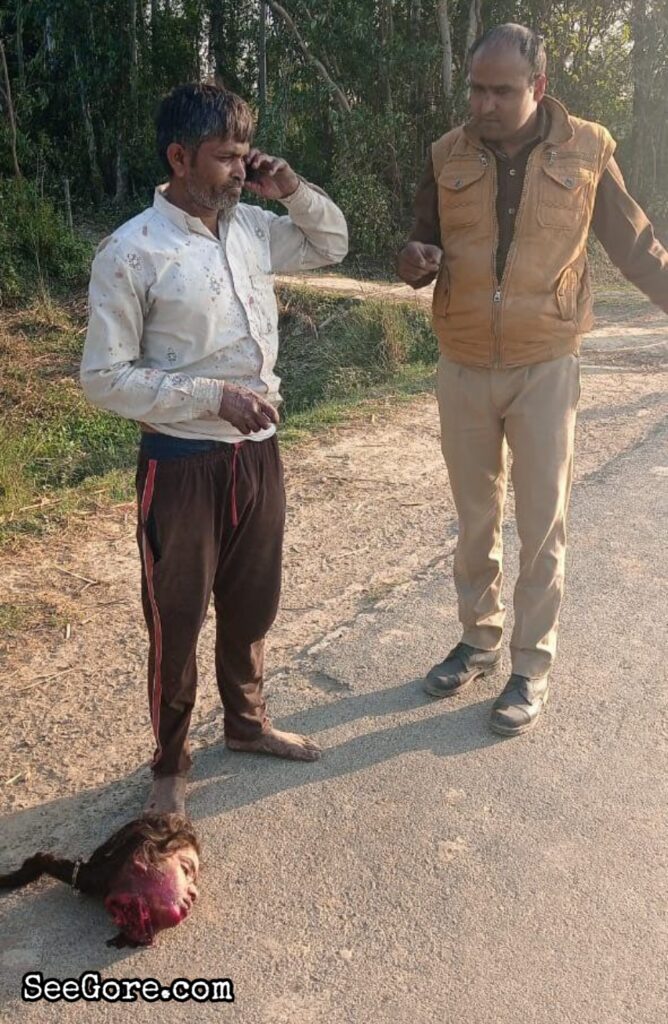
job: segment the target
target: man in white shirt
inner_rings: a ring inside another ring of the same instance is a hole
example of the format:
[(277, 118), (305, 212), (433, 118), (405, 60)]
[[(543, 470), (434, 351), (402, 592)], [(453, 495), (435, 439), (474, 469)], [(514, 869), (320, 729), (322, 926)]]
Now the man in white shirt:
[[(238, 96), (209, 84), (176, 87), (163, 101), (157, 117), (158, 149), (170, 179), (156, 190), (153, 206), (121, 227), (101, 244), (91, 269), (89, 326), (81, 366), (81, 384), (92, 403), (141, 423), (142, 434), (137, 473), (138, 515), (137, 537), (142, 559), (142, 599), (149, 636), (149, 704), (156, 745), (153, 761), (154, 780), (146, 812), (184, 811), (185, 783), (191, 760), (187, 738), (196, 692), (196, 644), (212, 593), (216, 612), (216, 675), (225, 713), (226, 746), (308, 762), (320, 756), (319, 746), (308, 738), (275, 730), (267, 717), (262, 693), (264, 638), (274, 620), (279, 598), (285, 501), (281, 463), (276, 436), (280, 382), (274, 371), (278, 347), (277, 312), (272, 273), (307, 269), (339, 262), (347, 253), (347, 229), (342, 213), (324, 193), (300, 179), (285, 161), (251, 148), (254, 125), (250, 109)], [(285, 217), (240, 202), (243, 188), (286, 206)]]

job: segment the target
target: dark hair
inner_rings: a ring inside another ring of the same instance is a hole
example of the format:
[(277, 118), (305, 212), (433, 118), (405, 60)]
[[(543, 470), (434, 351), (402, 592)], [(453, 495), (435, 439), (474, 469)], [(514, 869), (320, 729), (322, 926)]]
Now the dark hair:
[(528, 62), (533, 77), (546, 73), (547, 61), (544, 41), (544, 37), (528, 27), (513, 23), (507, 23), (489, 29), (471, 45), (468, 55), (468, 65), (469, 69), (475, 52), (484, 47), (507, 47), (516, 49)]
[(196, 153), (202, 142), (210, 138), (230, 138), (238, 142), (251, 142), (254, 130), (253, 114), (247, 103), (236, 94), (212, 84), (191, 83), (175, 87), (161, 102), (156, 115), (157, 147), (159, 157), (170, 176), (172, 171), (167, 155), (167, 147), (175, 141)]
[[(200, 854), (199, 843), (191, 822), (185, 817), (173, 814), (147, 816), (128, 822), (95, 850), (87, 861), (75, 861), (40, 852), (28, 858), (18, 870), (0, 876), (0, 888), (15, 889), (29, 884), (45, 874), (71, 885), (81, 892), (103, 898), (107, 896), (115, 880), (137, 854), (145, 863), (156, 866), (170, 853), (190, 845)], [(108, 946), (141, 945), (122, 931), (114, 938), (109, 940)]]

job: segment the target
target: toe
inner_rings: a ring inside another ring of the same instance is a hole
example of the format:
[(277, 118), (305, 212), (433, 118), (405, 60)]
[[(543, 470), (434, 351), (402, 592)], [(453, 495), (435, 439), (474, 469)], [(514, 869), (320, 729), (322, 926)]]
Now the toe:
[(303, 751), (302, 759), (308, 761), (314, 761), (319, 759), (321, 755), (321, 752), (319, 748), (305, 747)]

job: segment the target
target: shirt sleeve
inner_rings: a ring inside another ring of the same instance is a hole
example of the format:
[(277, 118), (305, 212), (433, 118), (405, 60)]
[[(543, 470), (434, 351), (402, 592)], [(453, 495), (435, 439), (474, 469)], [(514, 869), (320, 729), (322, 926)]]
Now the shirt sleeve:
[(151, 423), (174, 423), (198, 418), (217, 417), (223, 390), (223, 380), (188, 376), (179, 372), (170, 372), (141, 365), (143, 324), (149, 310), (148, 285), (143, 259), (121, 240), (106, 239), (101, 245), (93, 262), (89, 292), (89, 320), (79, 377), (85, 394), (93, 404), (124, 417)]
[(289, 212), (282, 217), (268, 211), (262, 211), (269, 222), (270, 242), (271, 272), (286, 272), (312, 269), (341, 262), (348, 253), (348, 233), (345, 218), (334, 202), (321, 190), (301, 180), (295, 192), (281, 200)]
[(408, 241), (416, 241), (441, 247), (441, 238), (438, 202), (438, 191), (435, 179), (432, 159), (430, 151), (417, 187), (413, 208), (414, 216), (414, 222)]
[[(438, 201), (438, 188), (434, 175), (431, 148), (417, 187), (413, 208), (414, 215), (413, 226), (409, 236), (408, 242), (418, 242), (442, 247)], [(421, 288), (433, 282), (437, 276), (436, 271), (426, 275), (412, 285), (417, 289)]]
[(611, 259), (625, 277), (647, 296), (655, 304), (668, 314), (668, 253), (655, 236), (653, 226), (642, 209), (627, 191), (621, 171), (615, 159), (611, 157), (598, 184), (592, 224), (592, 228)]

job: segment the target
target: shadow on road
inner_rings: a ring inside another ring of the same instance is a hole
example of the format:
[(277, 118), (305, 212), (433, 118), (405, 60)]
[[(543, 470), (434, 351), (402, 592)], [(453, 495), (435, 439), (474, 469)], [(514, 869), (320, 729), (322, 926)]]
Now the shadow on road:
[(193, 781), (212, 780), (208, 785), (198, 788), (191, 802), (191, 813), (195, 819), (223, 814), (231, 809), (249, 805), (285, 791), (351, 774), (410, 752), (429, 750), (437, 757), (448, 758), (504, 742), (489, 732), (487, 721), (488, 701), (470, 702), (470, 690), (464, 707), (457, 699), (436, 704), (421, 692), (421, 680), (412, 680), (399, 686), (341, 699), (325, 707), (312, 708), (275, 722), (278, 727), (311, 734), (319, 734), (357, 720), (371, 719), (429, 706), (436, 712), (428, 717), (399, 724), (387, 729), (372, 729), (341, 743), (328, 744), (326, 737), (320, 736), (325, 746), (323, 760), (309, 764), (279, 761), (263, 756), (241, 757), (221, 746), (204, 750), (198, 755)]
[[(399, 686), (341, 699), (276, 721), (280, 728), (320, 734), (343, 725), (424, 708), (430, 712), (428, 717), (375, 730), (329, 746), (324, 736), (324, 759), (312, 764), (281, 761), (266, 756), (240, 755), (227, 751), (221, 743), (196, 753), (193, 782), (205, 782), (194, 792), (188, 807), (195, 822), (260, 802), (275, 795), (304, 786), (310, 787), (419, 750), (430, 750), (438, 758), (448, 758), (504, 742), (487, 731), (487, 700), (463, 706), (458, 699), (437, 704), (421, 693), (421, 680), (412, 680)], [(0, 896), (0, 964), (8, 951), (36, 955), (35, 967), (8, 964), (0, 1000), (17, 999), (20, 977), (29, 970), (41, 970), (45, 977), (63, 977), (64, 969), (101, 971), (138, 951), (107, 949), (104, 942), (114, 931), (99, 901), (77, 895), (61, 884), (45, 881), (32, 888), (10, 896)], [(145, 767), (117, 782), (5, 817), (0, 870), (10, 869), (38, 848), (56, 850), (70, 856), (88, 852), (124, 821), (139, 814), (149, 775)], [(36, 936), (26, 922), (41, 922), (41, 932)], [(15, 975), (8, 988), (9, 974)]]

